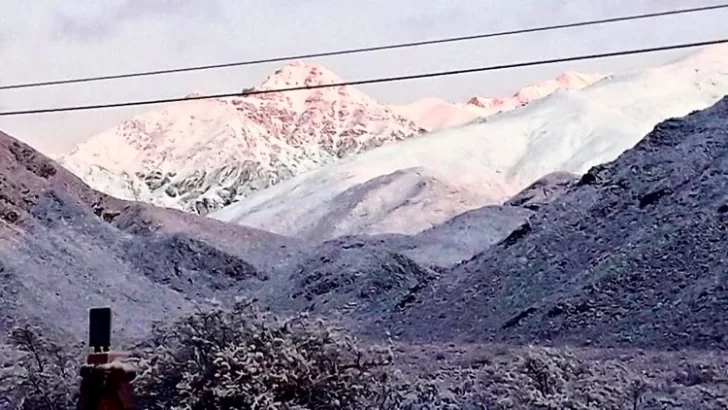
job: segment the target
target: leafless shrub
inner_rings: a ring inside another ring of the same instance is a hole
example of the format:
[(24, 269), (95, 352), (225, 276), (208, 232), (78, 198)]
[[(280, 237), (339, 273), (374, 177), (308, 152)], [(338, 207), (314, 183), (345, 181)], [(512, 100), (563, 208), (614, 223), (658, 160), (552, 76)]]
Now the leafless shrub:
[(711, 365), (704, 363), (687, 363), (684, 367), (678, 371), (675, 377), (675, 382), (676, 382), (685, 386), (695, 386), (703, 384), (711, 383), (718, 377), (717, 375), (718, 371)]
[(629, 391), (629, 398), (630, 410), (638, 410), (640, 405), (643, 400), (643, 396), (647, 390), (649, 386), (642, 380), (636, 380), (632, 382)]
[(74, 408), (77, 392), (78, 374), (76, 370), (80, 351), (76, 348), (63, 347), (58, 343), (43, 336), (41, 330), (29, 325), (22, 325), (12, 329), (9, 336), (10, 346), (21, 354), (11, 364), (0, 371), (0, 397), (4, 396), (11, 407), (20, 410), (64, 410)]

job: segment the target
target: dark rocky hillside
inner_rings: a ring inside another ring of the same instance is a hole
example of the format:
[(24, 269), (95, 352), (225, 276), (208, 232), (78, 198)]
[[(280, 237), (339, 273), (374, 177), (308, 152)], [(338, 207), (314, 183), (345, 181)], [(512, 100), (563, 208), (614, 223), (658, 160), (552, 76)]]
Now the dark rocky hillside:
[(494, 340), (521, 343), (566, 344), (614, 347), (728, 349), (728, 131), (728, 99), (724, 99), (708, 109), (658, 124), (646, 138), (611, 163), (592, 168), (575, 186), (539, 211), (503, 241), (442, 275), (443, 279), (434, 288), (418, 294), (418, 302), (402, 314), (394, 315), (390, 323), (402, 337), (416, 339)]
[(317, 313), (350, 315), (353, 311), (374, 318), (408, 302), (412, 293), (430, 283), (437, 275), (428, 265), (446, 266), (472, 256), (483, 243), (495, 243), (524, 221), (533, 211), (513, 206), (484, 208), (466, 213), (417, 235), (383, 235), (335, 239), (319, 245), (305, 244), (290, 238), (169, 209), (115, 199), (95, 191), (51, 160), (3, 133), (0, 137), (0, 216), (0, 247), (2, 308), (0, 332), (20, 321), (29, 320), (54, 330), (78, 337), (84, 335), (87, 307), (110, 304), (115, 310), (115, 328), (123, 335), (135, 337), (144, 333), (155, 320), (166, 320), (197, 305), (241, 295), (257, 296), (271, 309), (285, 311), (307, 309)]
[(91, 189), (51, 160), (9, 136), (0, 133), (0, 328), (3, 334), (15, 323), (28, 320), (43, 327), (78, 339), (84, 337), (88, 307), (109, 304), (114, 310), (114, 327), (118, 337), (141, 337), (155, 320), (166, 320), (209, 299), (220, 299), (262, 286), (290, 259), (297, 255), (297, 244), (293, 240), (253, 229), (226, 225), (216, 221), (176, 211), (114, 199)]
[(578, 183), (580, 176), (567, 172), (554, 172), (544, 176), (525, 188), (503, 204), (507, 206), (521, 207), (536, 211), (546, 204), (551, 202), (567, 191)]
[(291, 278), (290, 296), (297, 301), (299, 306), (317, 312), (347, 312), (356, 311), (361, 314), (377, 316), (384, 312), (393, 310), (407, 303), (411, 294), (436, 279), (437, 273), (421, 266), (411, 259), (389, 248), (385, 243), (354, 237), (329, 241), (315, 248), (309, 257), (302, 260), (295, 269)]

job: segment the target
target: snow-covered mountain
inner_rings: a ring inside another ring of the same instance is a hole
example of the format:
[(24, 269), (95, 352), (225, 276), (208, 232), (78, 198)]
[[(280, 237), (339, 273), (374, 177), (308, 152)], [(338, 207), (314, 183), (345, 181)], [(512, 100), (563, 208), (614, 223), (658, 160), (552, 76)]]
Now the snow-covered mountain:
[[(387, 106), (352, 87), (342, 87), (221, 99), (191, 101), (172, 105), (137, 116), (80, 144), (66, 155), (55, 159), (97, 190), (125, 199), (132, 199), (203, 214), (216, 210), (255, 192), (302, 173), (317, 169), (338, 159), (428, 131), (467, 123), (478, 118), (518, 107), (549, 94), (560, 88), (578, 88), (599, 79), (599, 75), (565, 73), (556, 79), (530, 86), (507, 98), (474, 98), (470, 103), (454, 104), (437, 99), (425, 99), (406, 106)], [(298, 86), (339, 83), (344, 80), (320, 65), (296, 62), (281, 68), (255, 89), (274, 89)]]
[[(249, 194), (341, 158), (426, 131), (394, 111), (351, 86), (283, 93), (261, 94), (247, 97), (191, 101), (169, 105), (160, 110), (148, 112), (129, 120), (78, 145), (72, 152), (59, 158), (59, 162), (96, 189), (126, 199), (134, 199), (203, 214), (231, 203)], [(283, 67), (254, 89), (262, 90), (344, 82), (337, 75), (318, 65), (296, 62)]]
[(580, 89), (597, 82), (606, 77), (602, 74), (571, 72), (561, 73), (556, 79), (551, 79), (524, 87), (511, 96), (507, 97), (474, 97), (466, 103), (452, 103), (436, 98), (424, 98), (409, 104), (392, 106), (395, 112), (413, 121), (430, 132), (454, 126), (466, 124), (477, 119), (512, 110), (547, 96), (561, 89)]
[[(613, 160), (624, 151), (632, 147), (660, 121), (710, 106), (728, 93), (728, 46), (722, 45), (708, 48), (666, 65), (635, 72), (612, 75), (594, 84), (578, 90), (561, 90), (525, 106), (462, 127), (452, 128), (378, 148), (279, 184), (214, 213), (213, 217), (288, 235), (305, 237), (312, 229), (334, 218), (346, 223), (339, 228), (354, 227), (353, 231), (335, 229), (337, 235), (361, 233), (356, 230), (370, 220), (384, 220), (396, 211), (396, 220), (408, 223), (392, 224), (387, 233), (413, 233), (443, 222), (463, 210), (454, 203), (475, 207), (500, 203), (543, 175), (558, 171), (582, 174), (595, 165)], [(361, 192), (372, 180), (407, 169), (417, 169), (417, 175), (429, 175), (425, 185), (435, 180), (441, 189), (431, 190), (436, 196), (415, 188), (403, 193), (400, 184), (393, 184), (390, 191), (381, 186), (358, 199), (345, 192)]]

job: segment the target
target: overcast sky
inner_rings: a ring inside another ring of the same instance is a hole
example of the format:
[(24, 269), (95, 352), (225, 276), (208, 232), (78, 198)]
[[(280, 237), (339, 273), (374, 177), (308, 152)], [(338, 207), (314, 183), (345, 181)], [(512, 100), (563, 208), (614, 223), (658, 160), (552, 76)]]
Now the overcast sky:
[[(0, 0), (0, 84), (48, 80), (233, 61), (464, 35), (718, 3), (720, 0), (72, 0)], [(317, 60), (348, 80), (514, 62), (728, 37), (728, 11), (713, 11), (635, 22), (630, 22), (368, 54), (327, 58)], [(140, 99), (184, 96), (192, 91), (217, 92), (237, 91), (260, 81), (282, 64), (264, 65), (107, 82), (0, 92), (0, 110), (39, 108)], [(384, 102), (401, 103), (430, 95), (459, 102), (476, 95), (506, 95), (527, 84), (553, 77), (566, 70), (610, 72), (627, 70), (666, 62), (684, 51), (465, 75), (456, 77), (367, 86), (361, 88)], [(139, 112), (153, 107), (0, 118), (0, 128), (48, 153), (58, 152)]]

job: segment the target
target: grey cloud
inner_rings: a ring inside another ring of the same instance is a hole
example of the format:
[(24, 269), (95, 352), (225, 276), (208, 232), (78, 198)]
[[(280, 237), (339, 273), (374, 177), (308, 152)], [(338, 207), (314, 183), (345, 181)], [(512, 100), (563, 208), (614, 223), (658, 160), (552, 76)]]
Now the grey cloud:
[(11, 21), (2, 21), (2, 24), (0, 24), (0, 50), (5, 46), (13, 41), (13, 36), (17, 28)]
[(70, 39), (76, 41), (100, 41), (112, 36), (121, 25), (143, 18), (155, 17), (162, 18), (171, 16), (176, 17), (187, 17), (197, 19), (215, 19), (221, 15), (220, 6), (217, 0), (124, 0), (112, 6), (104, 8), (94, 13), (84, 14), (79, 10), (74, 13), (55, 11), (53, 21), (53, 36)]
[(221, 11), (219, 3), (215, 0), (126, 0), (117, 9), (114, 16), (117, 19), (124, 21), (152, 15), (167, 15), (171, 14), (180, 16), (203, 17), (211, 18), (218, 17)]
[(55, 13), (53, 20), (53, 26), (52, 35), (55, 37), (65, 38), (76, 41), (96, 41), (104, 39), (110, 36), (113, 32), (112, 27), (106, 19), (100, 18), (91, 19), (72, 17), (62, 13)]
[[(403, 24), (414, 30), (428, 30), (436, 26), (444, 24), (449, 24), (460, 21), (464, 18), (468, 18), (468, 13), (467, 6), (461, 2), (451, 1), (437, 1), (436, 7), (421, 9), (419, 14), (411, 15), (396, 23)], [(415, 4), (412, 10), (418, 10)]]
[(457, 22), (459, 18), (463, 16), (463, 10), (460, 10), (452, 8), (443, 10), (436, 14), (415, 16), (410, 17), (404, 20), (404, 24), (409, 25), (412, 29), (421, 30), (426, 30), (445, 23)]

